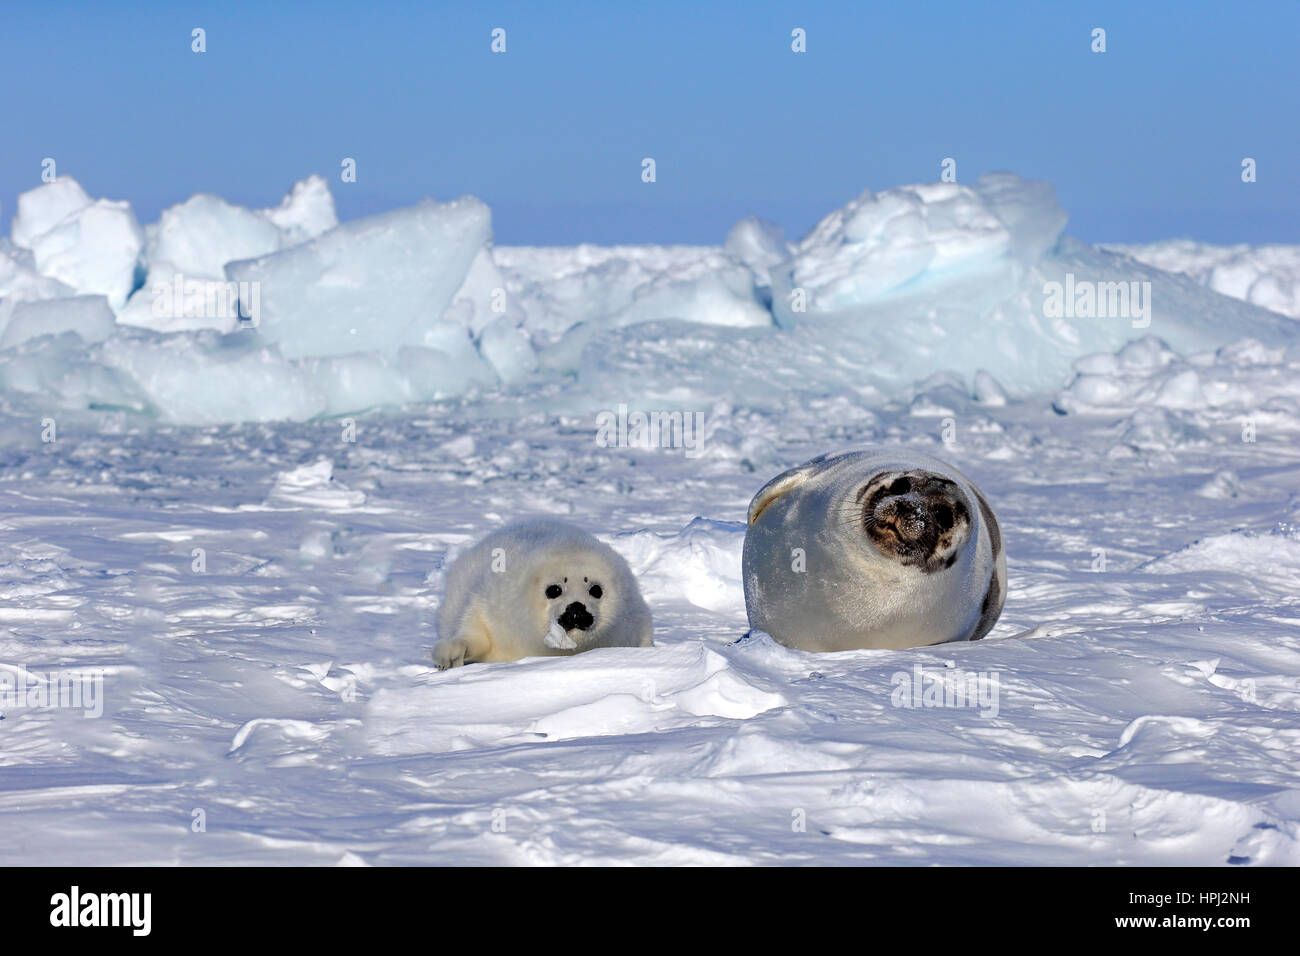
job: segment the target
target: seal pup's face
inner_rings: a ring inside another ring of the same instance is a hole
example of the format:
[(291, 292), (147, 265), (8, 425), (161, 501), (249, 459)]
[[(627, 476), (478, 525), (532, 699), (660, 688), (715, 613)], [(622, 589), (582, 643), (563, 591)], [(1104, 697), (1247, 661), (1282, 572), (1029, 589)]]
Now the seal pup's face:
[(926, 574), (948, 569), (955, 563), (970, 533), (971, 523), (969, 506), (964, 493), (954, 482), (936, 473), (921, 469), (881, 471), (857, 489), (855, 515), (868, 539), (878, 552), (904, 566), (917, 568)]
[(599, 636), (603, 623), (616, 617), (616, 576), (599, 555), (577, 551), (567, 551), (546, 556), (530, 577), (530, 602), (538, 609), (546, 629), (545, 644), (558, 649), (573, 650), (592, 642)]

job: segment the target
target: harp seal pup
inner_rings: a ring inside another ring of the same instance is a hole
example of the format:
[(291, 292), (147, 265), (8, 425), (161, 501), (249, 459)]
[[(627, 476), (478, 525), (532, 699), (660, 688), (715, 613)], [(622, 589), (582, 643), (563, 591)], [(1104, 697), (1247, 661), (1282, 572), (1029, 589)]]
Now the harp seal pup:
[(999, 526), (991, 506), (978, 488), (955, 468), (935, 458), (902, 447), (828, 453), (781, 474), (762, 487), (750, 503), (741, 563), (749, 624), (791, 648), (816, 651), (840, 651), (868, 648), (894, 649), (980, 639), (995, 625), (1006, 595), (1006, 563)]
[(513, 524), (490, 534), (456, 559), (446, 574), (445, 595), (438, 617), (439, 642), (433, 648), (433, 662), (441, 670), (470, 663), (511, 661), (528, 656), (563, 656), (598, 647), (651, 646), (652, 618), (629, 566), (620, 555), (588, 533), (563, 521), (543, 519)]

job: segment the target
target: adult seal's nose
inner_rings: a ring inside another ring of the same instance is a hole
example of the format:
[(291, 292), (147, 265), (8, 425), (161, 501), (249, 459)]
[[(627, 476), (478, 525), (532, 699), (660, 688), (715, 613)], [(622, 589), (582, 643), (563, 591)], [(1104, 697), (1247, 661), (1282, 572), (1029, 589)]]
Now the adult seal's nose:
[(594, 617), (580, 601), (569, 604), (558, 619), (560, 626), (566, 630), (576, 629), (585, 631), (591, 627), (594, 622)]

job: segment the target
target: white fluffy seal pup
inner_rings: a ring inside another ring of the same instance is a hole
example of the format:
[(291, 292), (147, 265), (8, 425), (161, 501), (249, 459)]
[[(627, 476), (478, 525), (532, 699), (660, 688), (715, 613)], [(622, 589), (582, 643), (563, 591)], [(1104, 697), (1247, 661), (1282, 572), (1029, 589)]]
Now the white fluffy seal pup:
[(455, 560), (446, 575), (445, 596), (438, 617), (439, 641), (433, 648), (433, 661), (440, 670), (469, 663), (510, 661), (529, 656), (569, 655), (596, 647), (651, 646), (652, 618), (627, 562), (614, 550), (581, 529), (561, 521), (542, 519), (512, 524), (487, 536)]
[(749, 623), (789, 647), (820, 652), (869, 648), (895, 649), (983, 638), (1000, 615), (1006, 595), (1006, 564), (998, 522), (983, 493), (959, 471), (938, 459), (903, 448), (842, 452), (820, 456), (769, 481), (752, 499), (741, 564)]

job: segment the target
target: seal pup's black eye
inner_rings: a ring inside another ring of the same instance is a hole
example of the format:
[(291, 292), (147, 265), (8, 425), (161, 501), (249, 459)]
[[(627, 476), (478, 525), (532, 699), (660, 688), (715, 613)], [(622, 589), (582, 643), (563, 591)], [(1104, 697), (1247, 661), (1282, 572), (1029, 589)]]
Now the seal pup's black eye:
[(556, 584), (551, 584), (545, 590), (545, 596), (549, 599), (555, 599), (561, 596), (562, 590), (560, 586)]
[(592, 598), (599, 599), (603, 596), (603, 590), (599, 584), (592, 584), (588, 592)]
[(904, 476), (896, 479), (889, 487), (888, 492), (891, 495), (901, 495), (909, 493), (912, 487), (912, 483), (909, 477)]

